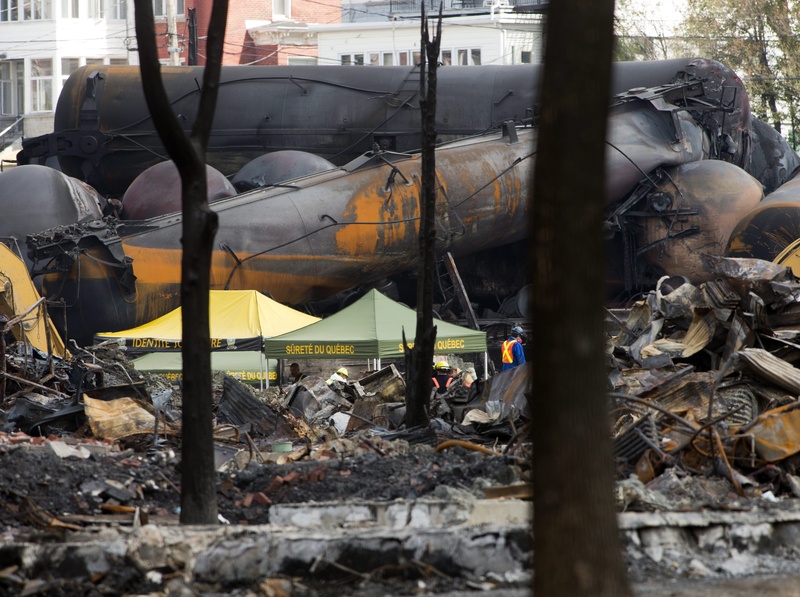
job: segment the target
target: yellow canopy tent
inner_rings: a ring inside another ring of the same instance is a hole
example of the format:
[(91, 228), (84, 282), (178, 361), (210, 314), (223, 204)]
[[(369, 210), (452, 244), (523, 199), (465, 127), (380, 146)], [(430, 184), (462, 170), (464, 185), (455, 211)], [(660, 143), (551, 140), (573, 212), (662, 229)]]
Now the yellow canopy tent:
[[(211, 343), (211, 362), (213, 370), (222, 370), (243, 381), (253, 383), (277, 380), (277, 363), (267, 363), (263, 351), (263, 339), (293, 331), (316, 322), (320, 319), (283, 305), (254, 290), (211, 290), (209, 296), (209, 316)], [(95, 335), (95, 342), (117, 340), (124, 351), (134, 358), (133, 363), (137, 369), (162, 373), (170, 377), (179, 377), (182, 371), (181, 351), (182, 329), (182, 310), (180, 307), (163, 316), (135, 328), (116, 332), (104, 332)]]

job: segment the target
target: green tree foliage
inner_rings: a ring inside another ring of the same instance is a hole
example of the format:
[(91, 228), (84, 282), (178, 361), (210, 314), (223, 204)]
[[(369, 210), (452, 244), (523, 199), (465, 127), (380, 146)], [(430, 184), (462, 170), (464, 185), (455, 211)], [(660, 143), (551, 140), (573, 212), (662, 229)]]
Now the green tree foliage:
[(750, 99), (752, 113), (778, 130), (796, 147), (800, 102), (800, 42), (797, 37), (800, 32), (800, 13), (798, 3), (790, 0), (688, 0), (686, 19), (678, 30), (691, 43), (697, 55), (716, 60), (735, 70), (744, 81)]
[(614, 61), (624, 61), (663, 60), (684, 54), (682, 41), (672, 35), (673, 21), (669, 18), (671, 11), (664, 9), (664, 2), (672, 4), (671, 0), (617, 0), (615, 4), (614, 21)]

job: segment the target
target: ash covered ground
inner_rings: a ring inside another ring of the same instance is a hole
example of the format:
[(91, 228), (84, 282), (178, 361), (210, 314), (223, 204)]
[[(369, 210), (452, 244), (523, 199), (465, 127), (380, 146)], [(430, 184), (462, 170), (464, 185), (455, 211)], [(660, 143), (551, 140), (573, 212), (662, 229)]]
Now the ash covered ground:
[[(62, 440), (14, 443), (22, 438), (12, 434), (0, 448), (0, 525), (3, 543), (30, 541), (45, 543), (63, 541), (79, 526), (128, 525), (132, 514), (119, 509), (135, 507), (151, 524), (178, 525), (180, 458), (170, 447), (139, 452), (99, 443), (70, 441), (69, 447), (91, 453), (88, 457), (58, 455), (51, 445)], [(359, 453), (322, 460), (305, 460), (283, 464), (251, 463), (242, 470), (218, 473), (218, 505), (220, 516), (233, 524), (255, 525), (268, 523), (272, 504), (364, 500), (382, 501), (462, 494), (480, 494), (486, 486), (519, 482), (525, 473), (515, 456), (491, 456), (457, 448), (437, 453), (428, 444), (410, 445), (401, 439), (388, 442), (365, 437), (348, 445)], [(187, 583), (177, 576), (169, 582), (157, 584), (131, 570), (118, 570), (97, 579), (54, 578), (44, 569), (38, 578), (16, 579), (8, 566), (0, 576), (0, 595), (119, 595), (123, 594), (184, 595), (304, 595), (324, 597), (336, 595), (397, 595), (456, 591), (485, 592), (487, 587), (457, 576), (430, 574), (416, 568), (373, 575), (368, 581), (344, 574), (332, 579), (271, 579), (271, 586), (217, 586)], [(491, 585), (512, 595), (528, 585), (525, 579), (505, 586), (495, 583)]]
[[(524, 473), (515, 457), (493, 456), (457, 449), (437, 453), (428, 445), (409, 446), (405, 441), (380, 442), (373, 439), (363, 441), (393, 454), (385, 455), (376, 453), (321, 460), (306, 460), (284, 464), (250, 463), (242, 471), (218, 472), (218, 506), (220, 514), (232, 524), (269, 524), (269, 506), (274, 503), (290, 503), (365, 500), (387, 501), (431, 496), (446, 487), (477, 494), (487, 486), (519, 482)], [(100, 445), (76, 444), (94, 453), (85, 459), (74, 456), (60, 457), (46, 442), (40, 445), (22, 444), (0, 446), (0, 490), (6, 506), (0, 510), (0, 522), (7, 537), (25, 527), (25, 511), (36, 505), (54, 517), (69, 520), (71, 516), (100, 516), (115, 511), (116, 506), (138, 507), (157, 519), (177, 519), (180, 497), (178, 490), (181, 482), (180, 459), (170, 448), (139, 453)]]
[[(446, 438), (442, 433), (412, 434), (400, 440), (363, 430), (340, 437), (330, 433), (317, 443), (295, 435), (260, 438), (242, 452), (243, 438), (217, 444), (245, 457), (244, 462), (231, 460), (217, 474), (218, 511), (223, 521), (236, 525), (262, 525), (270, 522), (270, 508), (276, 504), (370, 500), (385, 502), (398, 499), (483, 497), (487, 488), (531, 481), (531, 443), (520, 442), (511, 453), (493, 455), (457, 446), (438, 452), (433, 448)], [(151, 432), (118, 441), (96, 439), (82, 419), (66, 430), (52, 429), (46, 438), (9, 431), (0, 434), (0, 533), (4, 545), (27, 541), (44, 544), (65, 541), (75, 529), (129, 527), (133, 518), (158, 525), (178, 525), (181, 483), (179, 441), (167, 432), (156, 440)], [(637, 595), (740, 595), (755, 583), (764, 595), (793, 595), (800, 570), (798, 552), (791, 542), (771, 546), (776, 535), (756, 520), (742, 525), (751, 531), (737, 531), (718, 543), (699, 549), (690, 542), (652, 546), (630, 541), (630, 533), (625, 531), (625, 552)], [(61, 578), (42, 568), (36, 577), (20, 578), (12, 561), (0, 561), (0, 595), (305, 595), (309, 596), (443, 594), (455, 591), (512, 596), (526, 594), (528, 581), (490, 582), (414, 568), (371, 575), (368, 579), (342, 575), (335, 579), (271, 579), (269, 586), (235, 586), (187, 585), (178, 573), (159, 584), (131, 568), (88, 579)], [(796, 500), (767, 501), (762, 495), (779, 487), (777, 477), (752, 488), (751, 497), (738, 496), (731, 483), (718, 475), (662, 475), (646, 487), (621, 474), (618, 492), (620, 511), (696, 513), (720, 512), (763, 513), (768, 519), (792, 518), (800, 508)], [(271, 454), (269, 446), (290, 439), (293, 453)], [(156, 395), (164, 388), (162, 379), (148, 379), (149, 394)], [(489, 439), (485, 445), (500, 452), (503, 444)], [(215, 400), (218, 407), (222, 386), (215, 385)], [(179, 412), (181, 397), (176, 393), (173, 406)], [(258, 399), (270, 404), (270, 396), (260, 395)]]

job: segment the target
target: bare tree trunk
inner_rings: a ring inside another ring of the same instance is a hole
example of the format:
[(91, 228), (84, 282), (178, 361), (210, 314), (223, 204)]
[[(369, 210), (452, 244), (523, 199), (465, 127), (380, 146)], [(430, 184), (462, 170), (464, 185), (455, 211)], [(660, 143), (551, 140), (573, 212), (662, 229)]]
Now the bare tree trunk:
[(216, 477), (213, 448), (209, 315), (209, 297), (210, 271), (213, 242), (218, 226), (218, 216), (208, 208), (205, 155), (216, 105), (222, 54), (222, 46), (227, 17), (228, 0), (214, 0), (208, 34), (207, 57), (198, 115), (189, 138), (185, 135), (169, 103), (161, 78), (156, 45), (152, 2), (148, 0), (135, 0), (137, 39), (146, 101), (160, 138), (181, 175), (183, 228), (182, 278), (181, 282), (183, 379), (184, 389), (182, 432), (181, 495), (181, 522), (185, 524), (213, 524), (217, 522)]
[(631, 594), (622, 556), (613, 491), (613, 465), (609, 421), (609, 406), (605, 391), (603, 312), (606, 267), (601, 230), (604, 201), (604, 156), (611, 73), (613, 0), (560, 0), (549, 5), (537, 158), (533, 184), (532, 237), (529, 256), (536, 290), (533, 294), (533, 373), (535, 393), (533, 397), (534, 463), (534, 592), (537, 597), (625, 596)]
[(429, 425), (428, 413), (432, 388), (432, 369), (436, 328), (433, 324), (433, 273), (435, 269), (435, 244), (436, 166), (435, 159), (436, 133), (435, 126), (436, 104), (436, 82), (441, 33), (441, 7), (434, 40), (429, 39), (428, 22), (423, 3), (421, 23), (421, 40), (420, 89), (421, 131), (422, 149), (419, 248), (419, 272), (417, 284), (417, 312), (415, 343), (412, 349), (405, 348), (408, 377), (406, 400), (406, 424), (411, 427)]

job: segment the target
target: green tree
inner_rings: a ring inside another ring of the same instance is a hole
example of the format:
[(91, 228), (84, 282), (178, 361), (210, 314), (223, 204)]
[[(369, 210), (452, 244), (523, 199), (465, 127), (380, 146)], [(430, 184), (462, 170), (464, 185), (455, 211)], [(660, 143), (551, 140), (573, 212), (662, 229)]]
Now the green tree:
[(735, 70), (744, 81), (750, 99), (752, 114), (772, 126), (792, 142), (797, 135), (800, 85), (800, 15), (795, 4), (786, 0), (688, 0), (686, 18), (679, 30), (684, 37), (691, 41), (697, 55), (716, 60)]
[(669, 16), (671, 12), (665, 9), (664, 0), (617, 0), (615, 4), (614, 21), (614, 61), (664, 60), (684, 53), (683, 41), (672, 36), (672, 29), (675, 24)]

